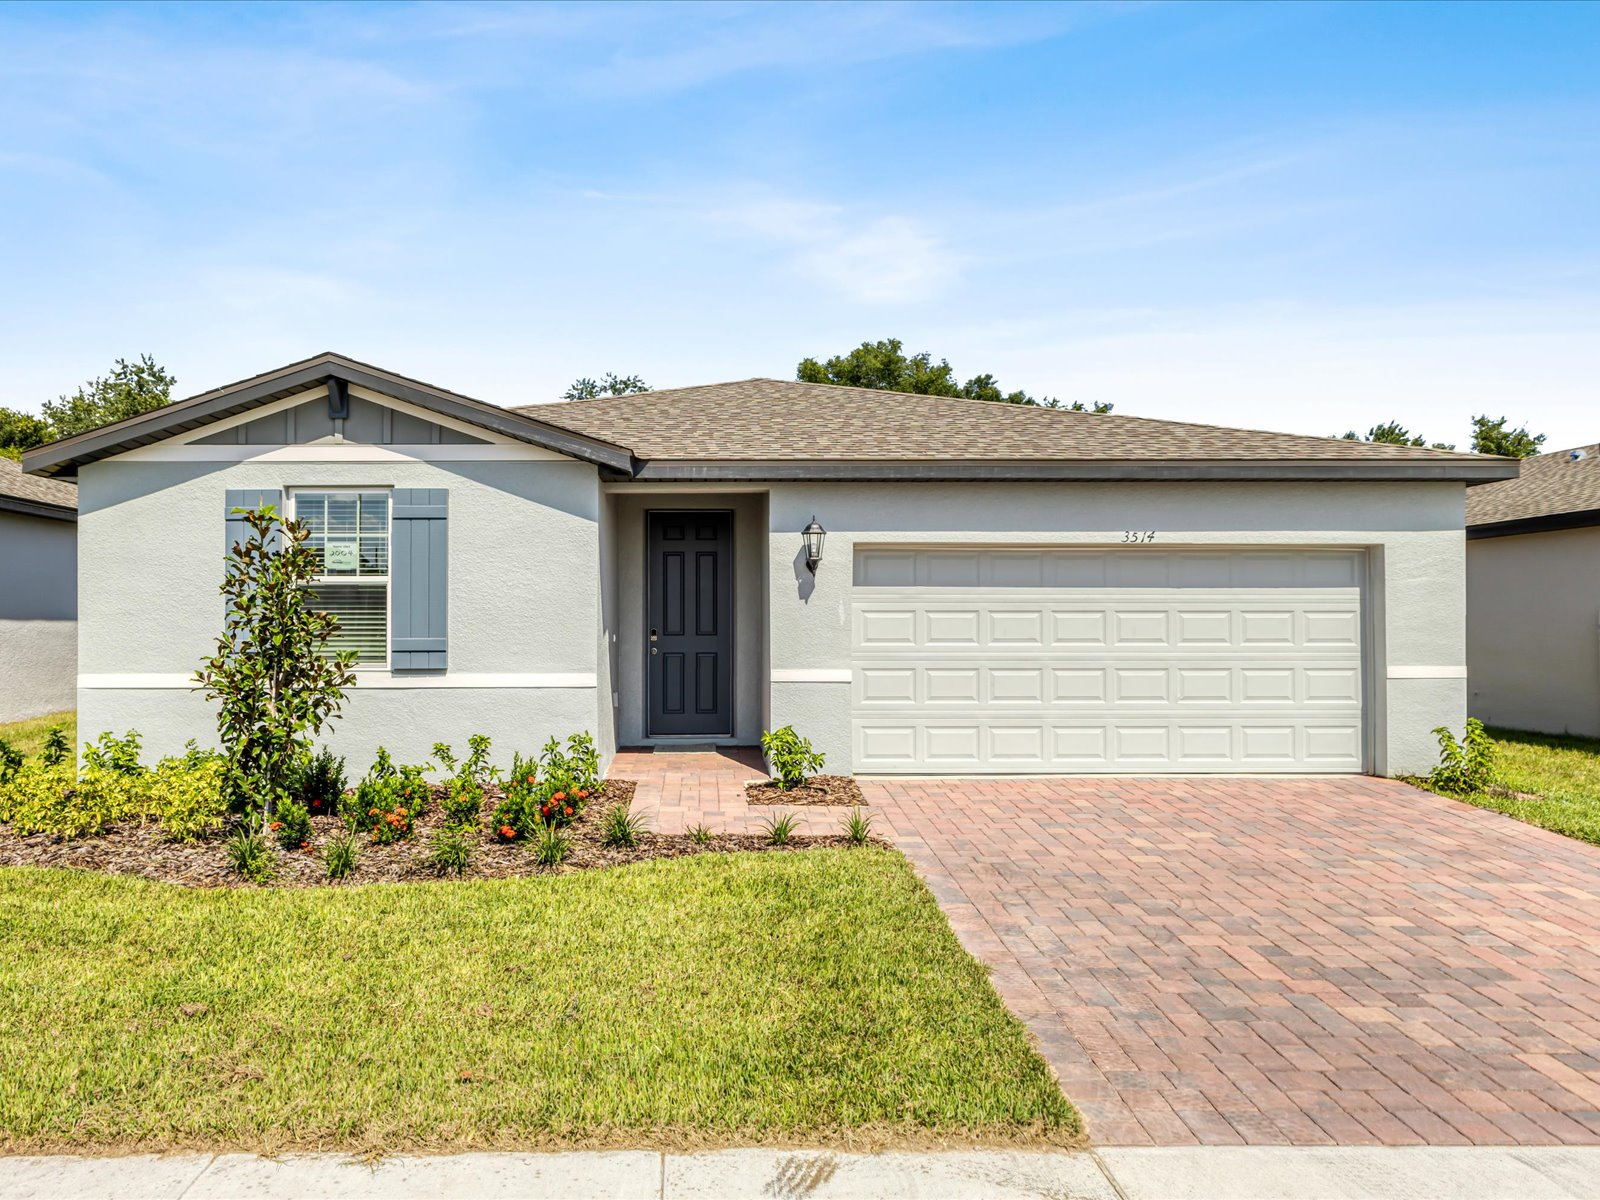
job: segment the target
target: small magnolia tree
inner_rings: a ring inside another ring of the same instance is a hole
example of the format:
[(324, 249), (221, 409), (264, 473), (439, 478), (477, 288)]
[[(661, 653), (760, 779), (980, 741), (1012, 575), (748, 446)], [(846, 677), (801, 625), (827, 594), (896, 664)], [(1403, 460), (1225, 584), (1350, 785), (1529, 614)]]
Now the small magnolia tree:
[(301, 523), (281, 521), (274, 505), (241, 511), (250, 534), (230, 548), (222, 593), (227, 601), (225, 627), (214, 655), (204, 660), (195, 678), (211, 700), (219, 701), (218, 731), (228, 762), (227, 785), (233, 805), (250, 809), (264, 831), (278, 802), (291, 796), (290, 783), (323, 726), (339, 714), (346, 688), (354, 684), (354, 652), (329, 653), (329, 642), (339, 627), (336, 617), (306, 606), (306, 591), (318, 572), (316, 556), (306, 543), (309, 530)]

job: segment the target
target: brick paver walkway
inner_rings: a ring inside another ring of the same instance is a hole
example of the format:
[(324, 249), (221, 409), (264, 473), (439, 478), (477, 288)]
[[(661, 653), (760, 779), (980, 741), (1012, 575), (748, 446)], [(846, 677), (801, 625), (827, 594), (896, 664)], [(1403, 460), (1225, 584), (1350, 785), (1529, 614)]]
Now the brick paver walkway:
[(1101, 1144), (1521, 1144), (1600, 1143), (1600, 849), (1381, 779), (1082, 779), (865, 783), (877, 820), (922, 870), (968, 950), (993, 966), (996, 988), (1032, 1030)]
[[(1600, 1144), (1600, 849), (1383, 779), (1211, 778), (863, 782), (878, 833), (890, 836), (921, 870), (968, 950), (991, 966), (998, 992), (1032, 1030), (1099, 1144)], [(763, 774), (754, 752), (619, 754), (610, 773), (640, 781), (635, 805), (666, 833), (703, 821), (716, 830), (754, 832), (770, 812), (746, 807), (741, 784)], [(840, 810), (798, 808), (807, 829), (835, 832)]]
[(842, 816), (850, 810), (828, 806), (798, 806), (791, 808), (746, 804), (744, 784), (768, 777), (759, 749), (736, 747), (708, 752), (658, 751), (622, 748), (615, 756), (607, 773), (614, 778), (636, 780), (638, 784), (633, 803), (634, 811), (645, 817), (650, 827), (664, 833), (682, 834), (701, 822), (717, 833), (757, 833), (778, 812), (789, 812), (796, 818), (796, 833), (837, 834)]

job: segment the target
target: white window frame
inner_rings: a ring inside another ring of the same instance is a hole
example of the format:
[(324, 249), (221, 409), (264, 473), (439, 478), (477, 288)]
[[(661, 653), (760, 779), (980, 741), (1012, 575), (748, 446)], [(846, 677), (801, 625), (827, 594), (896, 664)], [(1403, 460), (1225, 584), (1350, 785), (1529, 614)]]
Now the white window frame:
[[(385, 536), (388, 540), (388, 566), (380, 584), (385, 590), (385, 642), (383, 658), (380, 662), (355, 663), (353, 669), (358, 674), (381, 673), (391, 675), (393, 614), (393, 485), (325, 485), (307, 484), (286, 489), (290, 519), (299, 520), (298, 504), (301, 494), (321, 495), (342, 494), (384, 494), (387, 498)], [(351, 584), (376, 587), (380, 585), (375, 577), (318, 575), (312, 583)]]

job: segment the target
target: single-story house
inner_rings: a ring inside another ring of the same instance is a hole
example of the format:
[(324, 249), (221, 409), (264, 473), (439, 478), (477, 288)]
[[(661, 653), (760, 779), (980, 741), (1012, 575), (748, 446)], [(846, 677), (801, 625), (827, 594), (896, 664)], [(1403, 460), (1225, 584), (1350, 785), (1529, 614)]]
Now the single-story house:
[(25, 474), (17, 461), (0, 455), (0, 723), (71, 709), (75, 703), (77, 638), (76, 487), (70, 482)]
[(1470, 490), (1467, 503), (1467, 660), (1469, 668), (1469, 712), (1487, 723), (1529, 731), (1600, 736), (1600, 446), (1587, 446), (1526, 458), (1519, 477)]
[(156, 753), (212, 736), (214, 713), (191, 679), (222, 627), (221, 562), (240, 505), (272, 501), (309, 526), (326, 568), (318, 603), (341, 616), (343, 644), (360, 653), (359, 681), (331, 741), (359, 770), (381, 742), (404, 759), (423, 760), (433, 742), (487, 732), (502, 751), (588, 728), (607, 756), (619, 745), (756, 744), (763, 729), (792, 725), (827, 755), (829, 770), (913, 775), (1194, 772), (1413, 772), (1435, 761), (1434, 726), (1461, 726), (1466, 713), (1464, 504), (1468, 486), (1515, 476), (1516, 462), (1461, 453), (762, 379), (564, 403), (501, 408), (334, 354), (323, 354), (28, 453), (27, 471), (79, 483), (80, 736), (136, 727)]

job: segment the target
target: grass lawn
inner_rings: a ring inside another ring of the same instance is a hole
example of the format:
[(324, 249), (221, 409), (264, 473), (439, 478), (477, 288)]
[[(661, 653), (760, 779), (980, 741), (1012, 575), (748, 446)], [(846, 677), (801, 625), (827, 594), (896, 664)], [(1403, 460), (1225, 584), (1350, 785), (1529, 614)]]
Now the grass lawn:
[(70, 710), (7, 723), (0, 723), (0, 740), (5, 740), (18, 750), (30, 756), (39, 752), (43, 747), (46, 732), (54, 724), (64, 724), (69, 741), (78, 749), (75, 740), (76, 718), (75, 711)]
[(698, 1145), (755, 1141), (862, 1145), (989, 1141), (1079, 1142), (1080, 1121), (977, 963), (961, 949), (931, 895), (898, 852), (864, 849), (704, 856), (549, 878), (308, 890), (193, 890), (121, 877), (20, 867), (0, 873), (0, 1150), (341, 1148), (361, 1152), (575, 1145)]
[(1477, 806), (1492, 809), (1524, 821), (1581, 840), (1600, 845), (1600, 740), (1575, 736), (1534, 734), (1498, 728), (1488, 729), (1500, 750), (1499, 775), (1507, 791), (1523, 794), (1524, 798), (1493, 794), (1476, 794), (1457, 798)]

